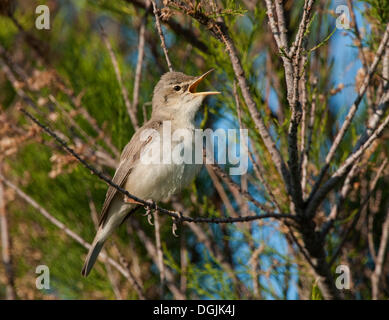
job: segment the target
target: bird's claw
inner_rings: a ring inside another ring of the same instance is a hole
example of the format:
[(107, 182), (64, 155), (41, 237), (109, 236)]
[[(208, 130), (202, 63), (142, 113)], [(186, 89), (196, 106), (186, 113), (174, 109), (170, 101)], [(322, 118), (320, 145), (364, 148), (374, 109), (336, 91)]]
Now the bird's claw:
[(176, 232), (178, 228), (177, 224), (181, 222), (182, 214), (181, 212), (177, 212), (180, 218), (177, 218), (173, 217), (172, 232), (172, 233), (175, 237), (179, 237)]
[[(152, 222), (151, 207), (147, 207), (146, 206), (146, 211), (144, 215), (145, 216), (147, 216), (148, 223), (153, 226), (154, 224)], [(153, 200), (149, 200), (146, 202), (152, 202), (153, 204), (153, 206), (152, 207), (157, 208), (157, 207), (154, 201)]]

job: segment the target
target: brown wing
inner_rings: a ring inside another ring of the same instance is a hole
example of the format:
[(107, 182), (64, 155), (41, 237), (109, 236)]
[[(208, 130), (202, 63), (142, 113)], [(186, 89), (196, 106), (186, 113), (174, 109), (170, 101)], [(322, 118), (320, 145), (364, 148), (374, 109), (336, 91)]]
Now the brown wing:
[[(137, 160), (139, 160), (141, 150), (152, 140), (151, 137), (140, 144), (140, 135), (142, 130), (151, 129), (158, 130), (162, 123), (162, 121), (149, 121), (141, 128), (135, 133), (128, 144), (126, 145), (121, 154), (119, 167), (118, 167), (112, 180), (113, 182), (121, 187), (123, 187)], [(99, 222), (99, 226), (104, 224), (106, 219), (108, 215), (108, 210), (112, 201), (114, 197), (118, 192), (116, 188), (109, 186), (103, 206), (101, 213)]]

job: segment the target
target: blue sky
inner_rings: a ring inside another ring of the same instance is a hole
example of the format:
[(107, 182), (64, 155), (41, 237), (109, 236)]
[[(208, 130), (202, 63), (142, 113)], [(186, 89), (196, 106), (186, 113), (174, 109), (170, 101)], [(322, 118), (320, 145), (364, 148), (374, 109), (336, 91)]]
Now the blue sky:
[[(345, 88), (339, 93), (332, 97), (330, 103), (330, 107), (332, 111), (338, 114), (337, 119), (342, 122), (346, 113), (352, 104), (357, 94), (354, 87), (356, 74), (361, 67), (361, 62), (358, 57), (358, 49), (353, 46), (353, 36), (350, 31), (337, 29), (329, 42), (331, 58), (334, 62), (330, 87), (336, 87), (340, 84), (344, 84)], [(287, 254), (287, 248), (284, 237), (280, 233), (275, 233), (271, 237), (269, 233), (275, 232), (273, 227), (264, 227), (262, 228), (257, 228), (254, 234), (256, 239), (261, 239), (257, 242), (263, 241), (283, 254)], [(363, 7), (360, 2), (353, 1), (354, 9), (358, 26), (361, 32), (369, 32), (365, 28), (363, 17)], [(292, 272), (291, 286), (288, 297), (290, 299), (298, 299), (297, 286), (297, 269), (293, 267)], [(277, 98), (273, 90), (270, 96), (270, 105), (274, 110), (277, 105)], [(335, 10), (338, 5), (347, 5), (346, 1), (332, 1), (330, 9)], [(264, 258), (261, 262), (261, 267), (265, 269), (271, 267), (271, 263), (270, 259)], [(330, 17), (330, 29), (332, 30), (335, 26), (336, 21), (335, 17)], [(248, 253), (241, 249), (236, 258), (241, 258)], [(273, 284), (277, 293), (282, 289), (278, 287), (276, 281), (272, 279), (272, 286)], [(323, 39), (317, 39), (318, 44)], [(266, 297), (271, 299), (270, 294)]]

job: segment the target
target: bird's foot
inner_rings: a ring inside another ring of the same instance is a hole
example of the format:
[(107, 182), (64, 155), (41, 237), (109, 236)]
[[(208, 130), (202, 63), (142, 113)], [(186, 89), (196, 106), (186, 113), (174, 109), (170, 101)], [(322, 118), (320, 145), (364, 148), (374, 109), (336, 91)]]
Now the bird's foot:
[[(152, 209), (150, 207), (146, 207), (146, 210), (144, 216), (147, 216), (148, 223), (153, 226), (152, 220), (151, 220), (153, 215), (152, 214)], [(156, 203), (156, 202), (151, 199), (146, 200), (146, 201), (151, 203), (154, 205), (151, 207), (157, 208)]]

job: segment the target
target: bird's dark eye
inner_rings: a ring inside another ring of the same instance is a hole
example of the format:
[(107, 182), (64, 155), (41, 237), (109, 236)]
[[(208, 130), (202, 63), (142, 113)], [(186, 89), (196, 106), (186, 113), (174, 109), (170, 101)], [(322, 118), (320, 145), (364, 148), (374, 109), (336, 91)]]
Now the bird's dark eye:
[(176, 91), (180, 91), (181, 89), (181, 87), (177, 85), (172, 88)]

